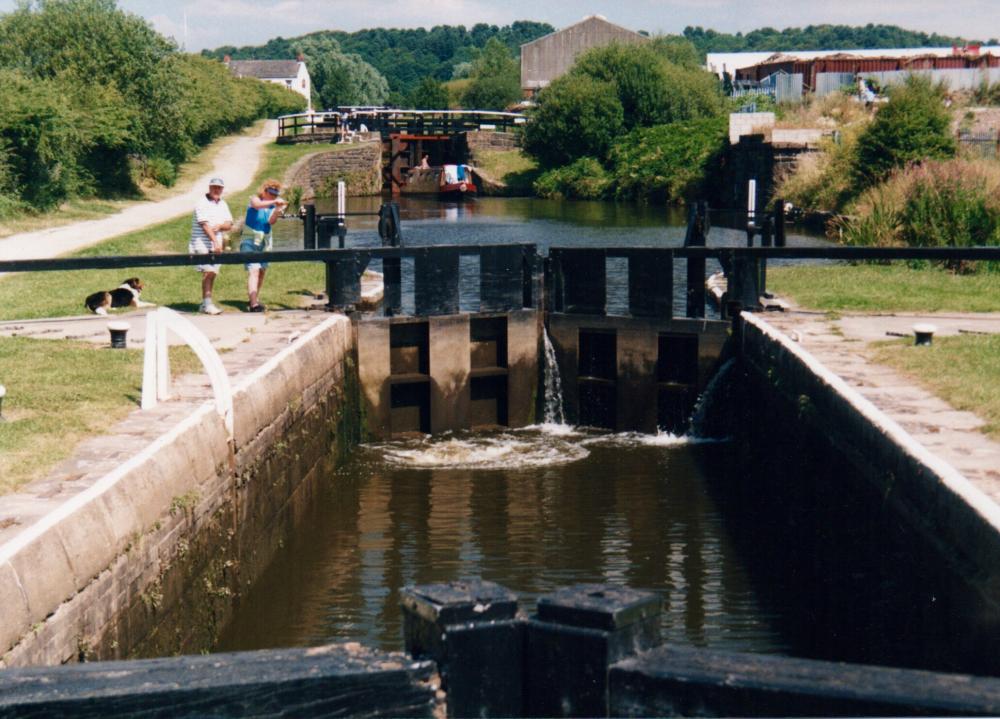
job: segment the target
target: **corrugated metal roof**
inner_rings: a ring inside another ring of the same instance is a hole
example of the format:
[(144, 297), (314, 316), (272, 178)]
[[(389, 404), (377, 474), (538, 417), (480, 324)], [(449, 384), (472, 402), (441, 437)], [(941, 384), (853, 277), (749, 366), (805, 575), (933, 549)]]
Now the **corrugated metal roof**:
[(290, 78), (295, 78), (298, 74), (300, 62), (296, 60), (235, 60), (229, 62), (229, 69), (238, 77), (252, 77), (261, 79)]

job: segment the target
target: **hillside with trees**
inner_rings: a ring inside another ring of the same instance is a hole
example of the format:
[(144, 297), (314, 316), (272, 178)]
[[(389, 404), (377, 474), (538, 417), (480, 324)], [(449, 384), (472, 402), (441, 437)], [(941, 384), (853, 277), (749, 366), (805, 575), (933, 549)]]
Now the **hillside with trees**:
[[(518, 55), (520, 45), (555, 31), (550, 24), (527, 21), (518, 21), (502, 27), (480, 23), (468, 28), (461, 26), (436, 26), (430, 29), (393, 29), (375, 28), (349, 33), (341, 31), (321, 31), (294, 38), (274, 38), (263, 45), (242, 47), (228, 46), (203, 51), (204, 55), (219, 59), (227, 55), (234, 59), (291, 59), (303, 54), (311, 66), (330, 53), (352, 56), (371, 67), (383, 77), (388, 86), (387, 101), (397, 104), (405, 103), (407, 95), (414, 92), (425, 78), (441, 82), (470, 76), (474, 63), (491, 40), (507, 48), (512, 59)], [(325, 107), (335, 104), (371, 104), (353, 101), (332, 103), (324, 102)]]
[(236, 131), (259, 118), (300, 110), (305, 100), (285, 88), (251, 79), (235, 79), (221, 63), (178, 52), (174, 43), (158, 34), (141, 18), (118, 9), (114, 0), (47, 0), (43, 3), (21, 4), (16, 11), (0, 16), (0, 74), (5, 90), (0, 99), (0, 178), (6, 190), (0, 202), (0, 217), (23, 211), (46, 210), (74, 197), (135, 195), (139, 182), (148, 179), (172, 185), (178, 165), (215, 137)]
[(721, 33), (714, 30), (688, 26), (683, 31), (684, 37), (691, 41), (702, 56), (709, 52), (778, 51), (809, 50), (901, 48), (918, 47), (946, 47), (979, 42), (983, 44), (999, 44), (995, 38), (984, 42), (969, 39), (908, 30), (894, 25), (868, 24), (864, 26), (829, 25), (825, 24), (779, 30), (767, 27), (744, 33)]

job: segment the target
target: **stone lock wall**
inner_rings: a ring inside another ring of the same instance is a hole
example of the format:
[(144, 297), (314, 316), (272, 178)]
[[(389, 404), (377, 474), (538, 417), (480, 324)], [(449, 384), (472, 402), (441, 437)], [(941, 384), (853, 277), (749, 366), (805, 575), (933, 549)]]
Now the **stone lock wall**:
[(222, 422), (211, 402), (202, 402), (155, 441), (38, 524), (1, 548), (0, 571), (0, 635), (1, 667), (50, 664), (87, 659), (105, 660), (203, 651), (210, 648), (240, 592), (257, 578), (308, 501), (317, 481), (359, 436), (353, 326), (347, 318), (340, 316), (322, 322), (234, 386), (235, 451), (231, 453)]
[(486, 150), (512, 150), (520, 147), (520, 137), (517, 133), (490, 131), (471, 131), (466, 133), (466, 143), (470, 155), (474, 156), (477, 151)]
[(318, 197), (336, 197), (336, 183), (340, 180), (345, 181), (347, 194), (351, 196), (361, 196), (379, 194), (382, 189), (382, 146), (380, 141), (360, 143), (345, 149), (322, 151), (303, 157), (287, 171), (284, 184), (289, 187), (297, 186), (303, 188), (303, 200), (312, 200)]

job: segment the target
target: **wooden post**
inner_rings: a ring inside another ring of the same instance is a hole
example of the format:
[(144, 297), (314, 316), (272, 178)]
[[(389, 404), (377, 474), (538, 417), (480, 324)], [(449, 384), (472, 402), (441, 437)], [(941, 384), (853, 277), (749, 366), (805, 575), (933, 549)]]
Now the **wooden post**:
[(304, 249), (309, 250), (314, 250), (317, 248), (316, 227), (316, 209), (314, 204), (308, 204), (305, 206), (304, 231), (303, 239), (304, 245)]
[[(686, 316), (692, 318), (703, 318), (705, 314), (705, 282), (706, 260), (702, 257), (688, 257), (687, 261)], [(706, 246), (706, 238), (704, 229), (707, 222), (707, 214), (703, 203), (690, 205), (688, 227), (685, 239), (685, 246)]]
[(774, 210), (774, 238), (776, 247), (786, 247), (785, 221), (785, 210), (784, 212), (785, 202), (782, 198), (775, 199)]

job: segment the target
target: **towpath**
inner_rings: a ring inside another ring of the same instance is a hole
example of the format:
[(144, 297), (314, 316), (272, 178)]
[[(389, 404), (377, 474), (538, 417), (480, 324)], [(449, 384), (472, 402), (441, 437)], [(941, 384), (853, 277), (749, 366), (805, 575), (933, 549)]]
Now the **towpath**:
[(192, 210), (199, 196), (204, 193), (209, 179), (219, 175), (226, 181), (226, 192), (230, 194), (245, 189), (258, 171), (262, 149), (277, 136), (277, 121), (267, 121), (259, 134), (238, 137), (219, 151), (211, 171), (198, 179), (188, 192), (161, 201), (137, 204), (109, 217), (14, 235), (0, 240), (0, 260), (16, 260), (54, 257), (89, 246), (110, 238), (169, 220)]
[(1000, 314), (965, 314), (961, 313), (869, 315), (851, 314), (832, 321), (823, 313), (800, 311), (768, 314), (765, 319), (798, 343), (896, 422), (916, 440), (968, 478), (1000, 504), (1000, 445), (979, 431), (987, 422), (973, 413), (958, 410), (899, 372), (869, 359), (867, 349), (869, 343), (893, 338), (893, 333), (912, 335), (914, 323), (926, 322), (937, 326), (936, 337), (964, 332), (1000, 333)]

